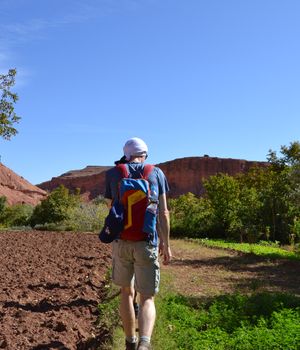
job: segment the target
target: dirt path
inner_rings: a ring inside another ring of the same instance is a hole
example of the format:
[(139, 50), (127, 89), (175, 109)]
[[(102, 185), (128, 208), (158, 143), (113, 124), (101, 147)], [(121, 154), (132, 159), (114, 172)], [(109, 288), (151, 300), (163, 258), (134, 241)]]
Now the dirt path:
[[(0, 349), (13, 350), (48, 350), (52, 349), (71, 350), (96, 349), (105, 338), (106, 334), (96, 327), (95, 322), (97, 318), (97, 305), (103, 298), (103, 290), (106, 271), (111, 263), (111, 254), (110, 245), (101, 245), (96, 234), (79, 233), (31, 232), (0, 232)], [(266, 291), (284, 291), (300, 295), (300, 263), (286, 260), (270, 260), (223, 250), (206, 248), (190, 242), (172, 240), (174, 259), (171, 265), (162, 267), (163, 274), (171, 274), (170, 288), (187, 295), (209, 297), (220, 294), (235, 292)]]
[(96, 234), (80, 233), (67, 233), (30, 231), (28, 232), (0, 232), (0, 349), (15, 350), (21, 349), (25, 350), (72, 349), (96, 349), (96, 345), (106, 336), (94, 326), (97, 318), (97, 305), (101, 300), (105, 275), (111, 260), (110, 246), (101, 244)]
[(163, 271), (168, 274), (171, 274), (171, 286), (170, 287), (183, 294), (199, 297), (211, 297), (215, 295), (236, 292), (246, 293), (256, 291), (267, 291), (292, 293), (300, 296), (300, 261), (277, 260), (273, 260), (226, 250), (207, 248), (190, 242), (179, 240), (172, 240), (173, 253), (174, 257), (172, 264), (168, 266), (163, 266)]

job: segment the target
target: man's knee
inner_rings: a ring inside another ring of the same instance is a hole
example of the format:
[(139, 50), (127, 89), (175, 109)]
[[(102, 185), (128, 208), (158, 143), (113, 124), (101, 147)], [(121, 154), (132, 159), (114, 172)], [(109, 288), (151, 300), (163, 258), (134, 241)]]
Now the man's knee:
[(133, 298), (135, 293), (134, 288), (130, 286), (125, 286), (127, 287), (121, 287), (121, 294), (124, 296), (132, 297)]
[(154, 303), (154, 295), (146, 294), (140, 294), (140, 304), (143, 304), (147, 302)]

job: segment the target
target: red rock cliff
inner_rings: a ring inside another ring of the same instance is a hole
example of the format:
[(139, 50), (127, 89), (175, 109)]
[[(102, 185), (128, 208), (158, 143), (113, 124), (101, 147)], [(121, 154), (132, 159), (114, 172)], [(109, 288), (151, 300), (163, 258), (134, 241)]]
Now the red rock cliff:
[(5, 196), (7, 199), (7, 203), (10, 205), (22, 203), (33, 205), (38, 204), (42, 199), (46, 198), (47, 194), (45, 191), (33, 185), (26, 180), (15, 173), (10, 169), (0, 163), (0, 196)]
[(239, 173), (245, 172), (255, 165), (260, 166), (267, 166), (268, 162), (259, 162), (236, 159), (230, 159), (204, 156), (206, 157), (190, 157), (177, 159), (156, 165), (163, 170), (168, 180), (170, 188), (170, 197), (176, 197), (187, 192), (191, 192), (197, 195), (203, 195), (203, 180), (213, 175), (220, 173), (224, 173), (233, 176)]
[[(262, 166), (266, 166), (267, 162), (258, 162), (235, 159), (228, 159), (213, 157), (189, 157), (177, 159), (163, 163), (157, 164), (165, 173), (170, 186), (170, 197), (176, 197), (187, 192), (191, 192), (197, 195), (203, 194), (203, 190), (202, 181), (212, 175), (219, 173), (226, 173), (233, 176), (239, 173), (244, 172), (255, 165)], [(107, 167), (93, 166), (89, 166), (84, 169), (75, 171), (71, 171), (58, 177), (55, 177), (51, 180), (38, 185), (42, 189), (50, 191), (62, 184), (71, 190), (80, 189), (83, 196), (86, 200), (91, 200), (99, 195), (103, 195), (105, 191), (105, 171), (111, 167)]]

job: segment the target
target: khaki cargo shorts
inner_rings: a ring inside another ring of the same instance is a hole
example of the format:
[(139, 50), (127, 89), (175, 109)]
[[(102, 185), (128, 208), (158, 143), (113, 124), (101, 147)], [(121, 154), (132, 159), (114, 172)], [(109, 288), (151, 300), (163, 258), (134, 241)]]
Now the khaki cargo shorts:
[(160, 272), (158, 258), (158, 247), (154, 247), (145, 241), (140, 241), (136, 242), (123, 240), (118, 240), (113, 241), (112, 281), (118, 286), (125, 287), (134, 286), (135, 290), (141, 294), (146, 295), (153, 295), (157, 293), (159, 288)]

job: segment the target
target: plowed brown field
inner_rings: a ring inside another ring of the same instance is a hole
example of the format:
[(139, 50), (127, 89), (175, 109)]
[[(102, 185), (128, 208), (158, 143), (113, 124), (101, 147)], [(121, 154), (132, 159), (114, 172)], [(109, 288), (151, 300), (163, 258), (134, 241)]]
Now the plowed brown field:
[(0, 232), (0, 349), (17, 350), (77, 349), (96, 349), (106, 337), (105, 332), (96, 326), (97, 314), (97, 306), (103, 297), (106, 271), (110, 265), (111, 257), (110, 246), (101, 244), (96, 234), (86, 233), (35, 231), (13, 232)]

